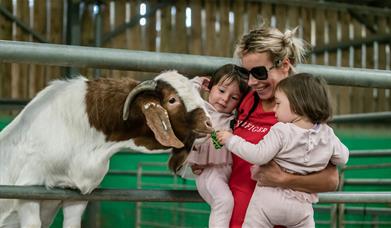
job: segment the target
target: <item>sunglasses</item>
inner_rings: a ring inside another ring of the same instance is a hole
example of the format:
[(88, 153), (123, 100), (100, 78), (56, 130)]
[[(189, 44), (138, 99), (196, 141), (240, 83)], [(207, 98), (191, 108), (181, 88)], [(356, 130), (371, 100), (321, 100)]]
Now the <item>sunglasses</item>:
[(234, 68), (239, 74), (243, 79), (248, 80), (250, 75), (250, 74), (255, 78), (259, 80), (266, 80), (268, 77), (268, 71), (276, 67), (274, 66), (272, 66), (272, 67), (268, 69), (264, 66), (259, 66), (255, 67), (250, 70), (248, 70), (245, 68), (235, 65)]

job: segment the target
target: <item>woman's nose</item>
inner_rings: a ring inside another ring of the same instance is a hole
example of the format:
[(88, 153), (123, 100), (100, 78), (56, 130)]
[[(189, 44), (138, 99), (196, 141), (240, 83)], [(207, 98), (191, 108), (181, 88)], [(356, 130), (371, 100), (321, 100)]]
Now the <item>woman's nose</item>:
[(257, 78), (256, 80), (252, 75), (250, 75), (248, 81), (248, 86), (252, 87), (253, 86), (257, 84), (258, 82)]

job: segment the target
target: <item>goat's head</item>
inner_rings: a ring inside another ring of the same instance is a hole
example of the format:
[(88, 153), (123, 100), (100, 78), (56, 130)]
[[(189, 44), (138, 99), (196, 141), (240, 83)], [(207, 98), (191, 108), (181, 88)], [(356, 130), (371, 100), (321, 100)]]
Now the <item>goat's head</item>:
[(149, 93), (158, 99), (152, 99), (143, 105), (142, 110), (147, 122), (148, 127), (152, 130), (157, 141), (164, 146), (178, 148), (188, 147), (196, 139), (204, 136), (213, 130), (211, 124), (209, 116), (204, 106), (204, 103), (198, 92), (193, 86), (189, 79), (180, 74), (175, 71), (168, 71), (159, 75), (152, 80), (142, 82), (133, 89), (128, 95), (123, 108), (123, 119), (127, 121), (129, 114), (129, 110), (132, 103), (139, 94), (144, 93)]

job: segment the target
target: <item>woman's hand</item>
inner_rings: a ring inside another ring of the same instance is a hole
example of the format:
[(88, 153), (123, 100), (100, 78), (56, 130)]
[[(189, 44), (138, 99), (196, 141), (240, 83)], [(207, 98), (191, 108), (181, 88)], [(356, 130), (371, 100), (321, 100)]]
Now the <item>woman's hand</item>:
[(199, 165), (195, 164), (191, 166), (191, 167), (193, 174), (198, 175), (199, 175), (204, 171), (202, 170), (206, 167)]
[(338, 180), (339, 178), (338, 171), (334, 165), (330, 164), (323, 170), (305, 175), (300, 175), (287, 173), (282, 170), (273, 160), (267, 164), (259, 167), (257, 171), (253, 176), (260, 186), (267, 186), (274, 187), (289, 188), (298, 191), (313, 193), (335, 191), (338, 185)]
[(253, 178), (257, 180), (258, 184), (259, 185), (263, 186), (276, 187), (285, 187), (283, 186), (286, 182), (286, 180), (290, 174), (287, 173), (283, 171), (279, 165), (275, 162), (274, 161), (270, 161), (270, 162), (264, 165), (257, 167), (257, 169), (254, 169), (255, 173), (253, 174)]
[(227, 131), (217, 131), (216, 134), (218, 140), (220, 144), (224, 145), (225, 144), (226, 144), (227, 139), (231, 137), (233, 134), (231, 132)]

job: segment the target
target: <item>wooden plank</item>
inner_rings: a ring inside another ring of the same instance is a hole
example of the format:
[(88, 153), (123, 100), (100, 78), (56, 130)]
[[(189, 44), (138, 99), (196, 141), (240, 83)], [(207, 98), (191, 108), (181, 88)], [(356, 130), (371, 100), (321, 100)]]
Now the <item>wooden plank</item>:
[(287, 6), (285, 5), (281, 5), (275, 4), (275, 10), (276, 26), (280, 31), (284, 33), (286, 29), (286, 21), (290, 19), (286, 16), (287, 14)]
[[(0, 96), (3, 97), (11, 97), (11, 64), (9, 63), (0, 63)], [(11, 40), (12, 38), (12, 23), (2, 15), (0, 15), (0, 39), (5, 40)], [(9, 11), (12, 12), (12, 0), (0, 0), (0, 5)]]
[(254, 2), (248, 2), (246, 6), (247, 17), (248, 23), (247, 28), (248, 26), (248, 30), (252, 30), (260, 26), (261, 22), (265, 20), (262, 13), (261, 8), (260, 8), (262, 4)]
[[(147, 43), (146, 46), (147, 46), (145, 50), (150, 51), (156, 51), (156, 39), (157, 35), (156, 30), (156, 11), (154, 14), (147, 18), (146, 31), (145, 38)], [(149, 0), (147, 6), (147, 11), (151, 10), (151, 8), (156, 6), (158, 3), (158, 1), (156, 0)]]
[[(300, 9), (299, 7), (295, 7), (291, 6), (292, 7), (287, 7), (286, 23), (285, 28), (288, 29), (293, 29), (300, 25)], [(299, 36), (299, 31), (297, 33), (297, 36)], [(299, 30), (302, 29), (303, 28), (299, 28)]]
[(189, 45), (188, 49), (191, 54), (194, 54), (199, 55), (203, 54), (202, 43), (201, 15), (202, 3), (201, 1), (190, 1), (189, 6), (191, 10), (191, 24), (189, 38)]
[[(102, 34), (103, 36), (106, 35), (111, 32), (112, 29), (114, 29), (112, 25), (111, 26), (112, 21), (110, 20), (112, 4), (113, 1), (107, 1), (104, 3), (104, 7), (102, 7), (101, 15), (102, 21)], [(101, 69), (101, 77), (111, 77), (112, 73), (112, 70), (108, 69)], [(113, 43), (113, 40), (109, 40), (101, 45), (103, 46), (101, 47), (108, 48), (112, 47)]]
[[(377, 89), (370, 88), (366, 88), (364, 92), (363, 100), (364, 104), (364, 112), (373, 112), (377, 110), (378, 104)], [(373, 69), (374, 67), (374, 51), (373, 44), (366, 46), (366, 66), (365, 68), (369, 69)], [(373, 35), (369, 30), (365, 28), (365, 33), (366, 37)], [(366, 20), (373, 21), (374, 17), (370, 15), (366, 15)], [(375, 92), (376, 94), (373, 93)]]
[[(352, 90), (352, 113), (362, 113), (364, 110), (363, 95), (364, 97), (364, 88), (357, 87), (353, 87)], [(361, 68), (362, 66), (362, 61), (363, 57), (362, 53), (362, 49), (361, 47), (359, 48), (354, 48), (353, 65), (353, 67), (357, 68)], [(353, 32), (353, 39), (357, 39), (361, 38), (361, 24), (356, 20), (352, 20)]]
[[(302, 38), (307, 42), (312, 45), (311, 40), (311, 26), (312, 10), (307, 8), (303, 8), (300, 8), (301, 16), (301, 25), (303, 29), (303, 36)], [(311, 63), (310, 60), (309, 63)]]
[(243, 3), (238, 1), (234, 1), (233, 4), (234, 24), (233, 38), (232, 43), (235, 45), (232, 45), (231, 49), (231, 53), (233, 53), (234, 54), (237, 42), (242, 36), (245, 33), (244, 28), (245, 30), (244, 23), (244, 19), (245, 11), (247, 11), (244, 4)]
[[(326, 10), (325, 14), (329, 24), (330, 24), (329, 31), (329, 42), (330, 44), (334, 44), (338, 42), (337, 39), (337, 11), (333, 10)], [(339, 90), (338, 86), (330, 86), (331, 97), (333, 110), (333, 115), (340, 114), (338, 102), (339, 94)], [(337, 66), (337, 53), (335, 52), (330, 52), (328, 62), (330, 66)]]
[(272, 4), (268, 3), (262, 3), (261, 5), (260, 3), (261, 13), (261, 17), (263, 22), (267, 25), (271, 26), (271, 22), (273, 14), (272, 13)]
[(206, 1), (205, 3), (206, 23), (206, 50), (205, 54), (211, 56), (217, 55), (216, 54), (216, 48), (215, 50), (216, 42), (215, 38), (216, 36), (215, 24), (216, 22), (216, 2), (214, 1)]
[[(30, 86), (29, 93), (28, 97), (31, 98), (36, 95), (37, 92), (44, 88), (46, 84), (45, 77), (45, 66), (32, 64), (30, 70)], [(46, 29), (46, 10), (42, 10), (42, 9), (46, 9), (46, 1), (40, 2), (42, 1), (35, 1), (33, 7), (33, 13), (34, 17), (32, 23), (30, 20), (30, 24), (31, 24), (33, 29), (40, 34), (45, 35)]]
[[(93, 44), (90, 46), (95, 46), (95, 40), (96, 42), (95, 35), (95, 22), (94, 18), (93, 11), (87, 9), (82, 12), (81, 19), (80, 23), (81, 27), (80, 41), (82, 46), (87, 46), (85, 45)], [(94, 77), (94, 70), (91, 68), (79, 68), (80, 72), (80, 74), (87, 77), (91, 79)]]
[[(28, 64), (11, 64), (11, 75), (12, 73), (11, 86), (12, 90), (11, 95), (14, 98), (27, 98), (28, 82)], [(25, 23), (29, 21), (29, 15), (30, 15), (28, 3), (27, 1), (18, 0), (20, 1), (15, 1), (13, 6), (14, 10), (13, 11), (15, 16)], [(13, 40), (22, 41), (28, 41), (30, 36), (25, 34), (14, 22), (13, 29)]]
[[(339, 106), (340, 114), (346, 114), (351, 113), (351, 87), (341, 86), (340, 89), (339, 96), (340, 94), (339, 101)], [(339, 18), (341, 26), (341, 37), (340, 42), (349, 42), (349, 24), (352, 19), (351, 18), (349, 14), (339, 12)], [(341, 66), (348, 67), (349, 65), (349, 50), (344, 49), (346, 50), (342, 50)]]
[[(177, 53), (188, 53), (188, 49), (187, 45), (188, 41), (187, 38), (186, 19), (186, 9), (187, 5), (186, 0), (178, 0), (176, 1), (176, 5), (175, 30), (175, 34), (173, 34), (172, 39), (172, 45), (175, 46), (175, 51)], [(174, 44), (175, 41), (175, 45)]]
[[(49, 1), (50, 3), (49, 7), (48, 7), (46, 15), (47, 33), (46, 35), (48, 40), (52, 43), (57, 44), (64, 44), (63, 33), (64, 33), (63, 22), (65, 16), (64, 13), (64, 6), (62, 1)], [(55, 66), (46, 67), (45, 78), (46, 83), (51, 80), (61, 78), (63, 77), (62, 68)]]
[(230, 36), (231, 36), (230, 32), (229, 15), (229, 0), (221, 0), (220, 3), (220, 10), (219, 8), (220, 16), (220, 35), (219, 33), (218, 39), (220, 40), (218, 49), (220, 50), (220, 53), (218, 53), (218, 56), (227, 57), (232, 57), (231, 47), (234, 45), (229, 41), (231, 40)]
[[(325, 34), (326, 36), (325, 30), (327, 25), (326, 22), (325, 11), (320, 9), (314, 9), (313, 12), (314, 12), (315, 26), (315, 36), (316, 34), (315, 40), (316, 46), (324, 46), (325, 44)], [(316, 64), (323, 65), (325, 64), (324, 53), (321, 54), (316, 56), (315, 63)]]
[(171, 44), (171, 37), (170, 35), (173, 28), (172, 29), (171, 18), (171, 6), (167, 6), (169, 7), (164, 7), (161, 11), (161, 52), (170, 52)]
[[(123, 0), (119, 1), (114, 1), (114, 4), (111, 4), (111, 7), (113, 7), (111, 11), (111, 17), (115, 19), (113, 20), (111, 26), (111, 31), (115, 30), (117, 28), (125, 23), (126, 4), (127, 3)], [(115, 37), (114, 38), (112, 42), (112, 48), (116, 48), (118, 49), (123, 48), (125, 43), (126, 43), (126, 33), (123, 33), (119, 34)], [(126, 75), (127, 74), (123, 71), (117, 70), (112, 70), (111, 73), (110, 77), (115, 78), (120, 78)], [(147, 42), (143, 42), (142, 47), (144, 50), (145, 48), (145, 43)], [(145, 29), (143, 35), (145, 36)]]
[[(378, 89), (378, 107), (377, 111), (389, 111), (390, 107), (388, 106), (390, 97), (386, 94), (390, 92), (385, 89)], [(386, 68), (386, 44), (379, 44), (378, 47), (378, 69), (380, 69), (385, 70)], [(381, 34), (386, 34), (388, 29), (387, 18), (383, 16), (381, 17), (377, 17), (377, 22), (379, 30), (378, 33)]]

